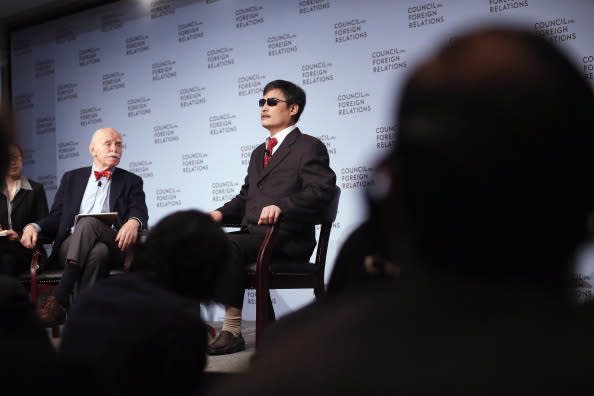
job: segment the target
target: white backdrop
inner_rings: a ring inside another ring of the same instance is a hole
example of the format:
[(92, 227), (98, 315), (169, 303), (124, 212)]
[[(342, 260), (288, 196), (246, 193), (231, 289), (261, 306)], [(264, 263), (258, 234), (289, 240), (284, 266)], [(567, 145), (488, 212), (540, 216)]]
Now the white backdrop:
[[(25, 154), (25, 173), (44, 184), (51, 203), (62, 173), (73, 168), (89, 165), (88, 142), (93, 131), (102, 126), (112, 126), (123, 134), (126, 148), (120, 166), (143, 176), (151, 224), (177, 209), (195, 208), (206, 211), (214, 209), (235, 195), (242, 184), (251, 150), (263, 141), (267, 131), (260, 127), (258, 101), (263, 86), (270, 80), (285, 78), (305, 88), (308, 101), (299, 125), (302, 131), (318, 137), (327, 145), (342, 194), (328, 257), (328, 275), (340, 244), (365, 216), (364, 189), (374, 183), (372, 169), (377, 158), (387, 152), (397, 138), (398, 124), (393, 115), (400, 87), (410, 69), (438, 45), (472, 26), (494, 23), (516, 24), (548, 37), (567, 52), (591, 82), (594, 62), (594, 1), (584, 0), (470, 0), (412, 1), (374, 0), (205, 0), (154, 0), (116, 3), (12, 33), (12, 94)], [(312, 300), (310, 291), (276, 292), (275, 305), (280, 315)], [(253, 293), (248, 293), (244, 317), (253, 318)], [(210, 319), (220, 319), (222, 310), (210, 310)]]

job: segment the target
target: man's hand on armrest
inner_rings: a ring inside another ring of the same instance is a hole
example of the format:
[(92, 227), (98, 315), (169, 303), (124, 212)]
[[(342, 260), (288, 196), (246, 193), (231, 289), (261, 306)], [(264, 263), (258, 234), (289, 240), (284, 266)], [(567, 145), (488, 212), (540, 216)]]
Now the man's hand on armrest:
[(215, 210), (216, 211), (207, 212), (206, 214), (210, 216), (214, 222), (220, 223), (223, 219), (223, 215), (221, 211)]
[(138, 234), (138, 231), (141, 226), (140, 222), (132, 217), (121, 227), (116, 235), (115, 240), (118, 244), (118, 247), (123, 251), (127, 250), (132, 244), (136, 242)]
[(270, 205), (263, 208), (259, 219), (258, 224), (272, 224), (276, 223), (279, 219), (281, 215), (282, 211), (278, 206), (274, 205)]
[(26, 248), (33, 249), (36, 247), (38, 236), (38, 232), (34, 225), (30, 224), (27, 224), (23, 230), (23, 234), (20, 241), (22, 245)]

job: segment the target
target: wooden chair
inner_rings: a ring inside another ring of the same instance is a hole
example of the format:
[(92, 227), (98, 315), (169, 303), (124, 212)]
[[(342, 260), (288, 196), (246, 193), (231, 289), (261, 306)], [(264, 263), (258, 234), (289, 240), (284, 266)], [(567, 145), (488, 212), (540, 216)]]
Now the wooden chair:
[[(312, 288), (317, 299), (325, 294), (324, 280), (326, 257), (332, 225), (336, 217), (341, 189), (337, 186), (333, 200), (313, 223), (320, 226), (314, 263), (310, 263), (308, 259), (291, 259), (272, 257), (272, 253), (278, 233), (280, 222), (271, 225), (260, 247), (256, 262), (247, 265), (246, 289), (256, 289), (256, 347), (266, 326), (275, 319), (270, 293), (270, 289), (299, 289)], [(237, 227), (237, 224), (223, 224), (224, 227)]]

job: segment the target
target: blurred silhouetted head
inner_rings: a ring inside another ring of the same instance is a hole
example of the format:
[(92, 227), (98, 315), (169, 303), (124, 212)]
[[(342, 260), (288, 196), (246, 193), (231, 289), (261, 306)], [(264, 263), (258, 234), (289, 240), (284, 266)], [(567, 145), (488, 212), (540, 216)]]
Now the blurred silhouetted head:
[(391, 190), (384, 199), (378, 201), (381, 227), (385, 245), (397, 246), (398, 254), (413, 258), (415, 264), (431, 270), (510, 281), (560, 284), (567, 269), (566, 265), (575, 246), (586, 235), (588, 215), (594, 203), (594, 134), (592, 89), (565, 55), (550, 42), (531, 33), (515, 30), (492, 28), (457, 36), (413, 72), (405, 87), (398, 112), (399, 138), (396, 150), (382, 166), (390, 170)]
[(145, 241), (137, 246), (134, 257), (135, 266), (138, 270), (153, 273), (156, 281), (173, 291), (185, 296), (202, 300), (210, 300), (213, 296), (214, 279), (217, 267), (226, 259), (227, 245), (227, 239), (221, 227), (214, 223), (210, 217), (196, 210), (185, 210), (176, 212), (165, 217), (152, 227)]

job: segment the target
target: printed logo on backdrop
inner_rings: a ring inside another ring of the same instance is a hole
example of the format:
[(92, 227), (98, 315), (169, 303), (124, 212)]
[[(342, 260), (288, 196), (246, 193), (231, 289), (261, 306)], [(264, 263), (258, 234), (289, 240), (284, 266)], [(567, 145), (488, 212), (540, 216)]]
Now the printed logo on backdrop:
[(332, 63), (322, 61), (317, 63), (302, 65), (301, 69), (302, 73), (302, 85), (308, 85), (327, 82), (333, 80), (333, 75), (331, 72)]
[(217, 68), (231, 65), (235, 63), (231, 53), (233, 52), (233, 48), (219, 48), (217, 49), (212, 49), (207, 51), (208, 69), (213, 69)]
[(543, 21), (539, 21), (534, 24), (535, 32), (538, 35), (556, 43), (576, 39), (576, 32), (569, 30), (576, 21), (570, 18), (560, 17)]
[(335, 23), (334, 25), (335, 43), (343, 43), (356, 40), (367, 38), (368, 33), (364, 28), (367, 21), (363, 19), (353, 19), (351, 20), (343, 21)]
[(46, 175), (42, 175), (38, 176), (35, 180), (43, 185), (44, 189), (46, 192), (51, 191), (56, 191), (57, 189), (57, 179), (56, 175), (50, 174)]
[(103, 74), (102, 79), (103, 88), (103, 92), (107, 92), (124, 88), (126, 86), (124, 78), (125, 74), (124, 72), (114, 72), (112, 73)]
[(361, 91), (356, 92), (346, 93), (337, 95), (338, 115), (343, 116), (359, 113), (371, 111), (371, 105), (367, 103), (368, 98), (370, 97), (370, 93)]
[(80, 123), (81, 127), (86, 127), (88, 126), (102, 123), (103, 121), (101, 117), (102, 108), (95, 106), (92, 107), (80, 109)]
[(390, 48), (388, 49), (375, 51), (371, 53), (371, 57), (372, 71), (376, 73), (394, 70), (406, 69), (407, 63), (405, 58), (406, 54), (406, 49)]
[(178, 42), (182, 43), (204, 37), (204, 33), (199, 26), (205, 24), (201, 21), (194, 20), (187, 23), (179, 24), (178, 27)]
[(133, 161), (128, 164), (128, 170), (144, 179), (152, 178), (154, 177), (154, 173), (151, 167), (152, 162), (147, 160), (140, 160), (138, 161)]
[(498, 13), (510, 10), (521, 8), (528, 7), (528, 0), (489, 0), (489, 13)]
[(206, 0), (206, 4), (213, 4), (221, 1), (223, 0)]
[(62, 44), (77, 40), (77, 37), (75, 30), (75, 27), (72, 25), (63, 25), (59, 24), (56, 29), (55, 34), (55, 44)]
[(251, 154), (254, 149), (260, 145), (258, 144), (255, 144), (251, 145), (245, 145), (240, 147), (240, 153), (241, 165), (246, 166), (248, 165), (250, 160)]
[(165, 16), (175, 14), (175, 0), (152, 0), (150, 3), (150, 9), (151, 19), (156, 19)]
[(51, 116), (41, 117), (36, 118), (35, 123), (35, 135), (44, 135), (56, 132), (56, 128), (55, 117)]
[(58, 155), (58, 159), (61, 160), (76, 158), (80, 156), (79, 149), (79, 141), (68, 141), (66, 142), (57, 142)]
[(35, 150), (31, 149), (24, 148), (23, 151), (23, 165), (25, 166), (34, 165), (36, 162), (34, 158), (35, 158)]
[(179, 136), (177, 133), (176, 129), (178, 129), (178, 125), (168, 123), (168, 124), (154, 126), (153, 130), (154, 132), (154, 144), (164, 144), (179, 141)]
[(141, 97), (137, 98), (132, 98), (127, 100), (128, 108), (128, 118), (132, 118), (149, 114), (153, 113), (152, 112), (150, 105), (151, 98), (147, 97)]
[(180, 108), (185, 108), (202, 104), (206, 103), (206, 98), (204, 95), (205, 87), (192, 86), (194, 87), (182, 88), (179, 92)]
[(299, 14), (306, 14), (321, 11), (330, 8), (330, 1), (326, 0), (299, 0)]
[(57, 102), (63, 102), (68, 100), (72, 100), (78, 98), (78, 84), (70, 82), (70, 83), (59, 84), (56, 88), (56, 98)]
[(594, 60), (594, 55), (590, 55), (588, 56), (584, 56), (582, 59), (583, 64), (584, 76), (587, 80), (593, 80)]
[(89, 48), (85, 49), (79, 50), (79, 66), (82, 67), (87, 66), (93, 64), (100, 63), (100, 58), (99, 53), (101, 49), (99, 48)]
[(20, 111), (33, 108), (33, 94), (31, 93), (27, 93), (23, 94), (15, 95), (14, 100), (14, 106), (16, 112)]
[(324, 135), (314, 136), (317, 138), (323, 143), (324, 143), (328, 151), (329, 155), (334, 156), (332, 155), (336, 155), (336, 148), (335, 146), (336, 136), (333, 136), (325, 134)]
[(237, 128), (233, 121), (238, 117), (234, 114), (224, 113), (226, 114), (214, 115), (210, 116), (209, 119), (210, 135), (216, 135), (232, 133), (237, 131)]
[(212, 202), (226, 202), (230, 200), (236, 196), (239, 192), (239, 183), (232, 181), (224, 181), (220, 182), (214, 182), (211, 184), (212, 190)]
[(182, 206), (182, 201), (178, 198), (178, 194), (182, 192), (179, 188), (171, 187), (165, 187), (156, 189), (155, 194), (156, 207), (159, 208), (173, 207), (177, 207)]
[[(247, 298), (245, 301), (246, 304), (255, 306), (256, 304), (256, 293), (254, 289), (246, 289), (245, 291), (245, 295)], [(276, 298), (274, 295), (269, 297), (273, 305), (276, 304)]]
[(267, 42), (268, 56), (276, 56), (299, 52), (298, 51), (298, 48), (295, 42), (296, 34), (285, 33), (280, 35), (270, 36), (267, 38)]
[(362, 188), (366, 188), (374, 185), (374, 181), (371, 176), (373, 172), (373, 168), (371, 168), (364, 166), (359, 166), (357, 167), (352, 167), (342, 168), (340, 172), (340, 176), (341, 188), (344, 190), (349, 189)]
[(376, 133), (376, 149), (381, 150), (387, 149), (392, 147), (396, 142), (398, 134), (398, 125), (391, 125), (385, 126), (377, 127), (375, 131)]
[(126, 53), (127, 56), (136, 54), (144, 52), (150, 50), (150, 46), (148, 45), (149, 35), (138, 35), (127, 38), (125, 41)]
[(117, 13), (112, 13), (101, 16), (101, 31), (106, 32), (119, 29), (123, 27), (123, 14)]
[(50, 76), (55, 74), (55, 63), (54, 59), (43, 59), (35, 62), (34, 67), (35, 78), (38, 79), (45, 77)]
[(236, 10), (235, 13), (236, 29), (241, 29), (249, 26), (253, 26), (259, 24), (264, 23), (264, 19), (260, 14), (263, 9), (263, 6), (252, 6), (250, 7)]
[(176, 77), (176, 72), (174, 68), (176, 64), (176, 60), (164, 60), (166, 61), (157, 62), (152, 64), (152, 81), (158, 81), (168, 79)]
[(192, 173), (208, 171), (208, 154), (204, 153), (196, 152), (198, 153), (191, 153), (183, 154), (181, 158), (182, 162), (182, 173)]
[(587, 274), (573, 273), (573, 279), (575, 298), (577, 303), (583, 303), (587, 302), (591, 300), (593, 295), (592, 292), (594, 280), (593, 279), (594, 273)]
[(246, 96), (258, 94), (258, 95), (262, 94), (262, 91), (264, 87), (266, 76), (262, 75), (256, 73), (251, 75), (243, 76), (238, 77), (238, 96)]
[(444, 23), (445, 19), (441, 13), (443, 10), (443, 4), (440, 3), (431, 2), (413, 6), (407, 8), (408, 16), (408, 25), (409, 29), (412, 29), (435, 24)]
[(13, 56), (20, 56), (32, 53), (32, 45), (30, 37), (21, 37), (23, 38), (13, 39), (12, 44), (12, 48), (11, 48)]

